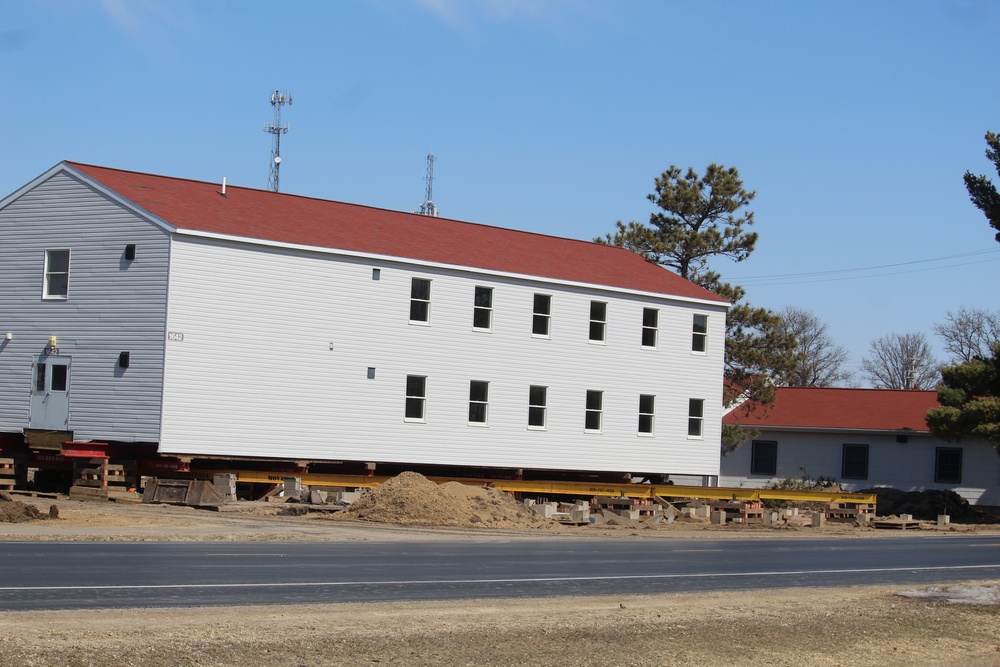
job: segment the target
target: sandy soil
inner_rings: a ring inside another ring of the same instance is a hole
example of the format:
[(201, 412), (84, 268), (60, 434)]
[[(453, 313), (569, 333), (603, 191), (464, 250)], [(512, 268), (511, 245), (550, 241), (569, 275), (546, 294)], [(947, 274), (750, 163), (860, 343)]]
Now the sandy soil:
[[(430, 603), (418, 602), (300, 606), (0, 613), (0, 665), (50, 666), (93, 666), (282, 665), (310, 667), (325, 665), (806, 665), (1000, 665), (1000, 604), (953, 604), (928, 597), (906, 597), (888, 586), (836, 589), (772, 589), (746, 592)], [(890, 540), (906, 532), (856, 528), (845, 524), (777, 529), (687, 523), (642, 527), (618, 526), (477, 528), (376, 524), (343, 514), (336, 520), (327, 512), (281, 517), (282, 505), (241, 502), (221, 513), (175, 506), (85, 502), (13, 496), (35, 507), (44, 518), (56, 504), (59, 518), (0, 524), (0, 540), (449, 540), (520, 537), (601, 537), (614, 540), (779, 537), (790, 539), (877, 537)], [(939, 528), (924, 523), (921, 530), (1000, 533), (1000, 526), (954, 526)], [(470, 501), (503, 526), (503, 507), (487, 501)], [(976, 590), (996, 590), (997, 581), (965, 582)]]

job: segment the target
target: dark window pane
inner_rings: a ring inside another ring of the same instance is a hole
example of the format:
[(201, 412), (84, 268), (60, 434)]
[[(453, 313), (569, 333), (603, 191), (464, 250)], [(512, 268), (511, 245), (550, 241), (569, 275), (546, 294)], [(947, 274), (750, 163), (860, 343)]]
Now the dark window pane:
[(536, 335), (545, 336), (549, 335), (549, 315), (534, 315), (533, 320), (532, 333)]
[(475, 290), (475, 306), (488, 308), (492, 307), (492, 295), (493, 291), (492, 288), (476, 287)]
[(536, 314), (550, 315), (551, 296), (547, 295), (535, 294), (534, 297), (533, 312)]
[(768, 475), (772, 476), (776, 474), (776, 464), (777, 442), (773, 441), (753, 441), (751, 455), (751, 474), (756, 475)]
[(422, 397), (425, 395), (425, 387), (426, 377), (422, 376), (407, 376), (406, 385), (406, 392), (407, 396)]
[(68, 296), (68, 274), (50, 274), (47, 278), (47, 295), (52, 296)]
[(416, 299), (424, 300), (426, 301), (430, 299), (430, 280), (414, 278), (411, 283), (411, 298)]
[(491, 316), (492, 310), (480, 308), (474, 308), (474, 320), (473, 324), (474, 328), (485, 329), (489, 329), (491, 326)]
[(641, 414), (639, 416), (639, 422), (638, 429), (639, 433), (653, 433), (653, 415)]
[(656, 347), (657, 330), (654, 328), (643, 328), (642, 333), (641, 345), (644, 347)]
[(656, 328), (658, 324), (658, 309), (644, 308), (643, 313), (643, 327), (649, 327)]
[(546, 398), (547, 388), (544, 386), (531, 386), (529, 390), (529, 404), (535, 406), (546, 406)]
[(603, 322), (591, 322), (589, 330), (589, 339), (592, 341), (604, 341), (605, 337), (604, 335), (605, 325)]
[(45, 391), (46, 368), (46, 364), (40, 363), (36, 365), (35, 387), (36, 391), (42, 392)]
[(868, 479), (868, 460), (869, 450), (868, 445), (845, 444), (843, 447), (843, 454), (842, 477), (846, 479)]
[(598, 391), (588, 391), (586, 399), (586, 408), (589, 410), (601, 410), (602, 406), (602, 392)]
[(962, 479), (962, 462), (963, 452), (962, 448), (938, 447), (936, 452), (935, 483), (961, 483)]
[(412, 321), (424, 322), (428, 321), (429, 311), (429, 303), (420, 301), (411, 301), (409, 319)]
[(405, 417), (409, 419), (423, 419), (424, 398), (406, 398), (406, 404)]
[(533, 407), (529, 407), (529, 417), (528, 422), (529, 426), (541, 427), (545, 426), (545, 407)]
[(693, 418), (703, 418), (703, 407), (704, 403), (703, 399), (689, 399), (689, 416)]
[(474, 381), (470, 383), (470, 401), (486, 402), (488, 398), (488, 382)]
[(639, 412), (641, 413), (650, 414), (654, 412), (655, 395), (640, 395), (639, 400)]
[(68, 366), (60, 364), (51, 364), (51, 382), (50, 387), (51, 391), (56, 391), (63, 392), (67, 390), (68, 382)]

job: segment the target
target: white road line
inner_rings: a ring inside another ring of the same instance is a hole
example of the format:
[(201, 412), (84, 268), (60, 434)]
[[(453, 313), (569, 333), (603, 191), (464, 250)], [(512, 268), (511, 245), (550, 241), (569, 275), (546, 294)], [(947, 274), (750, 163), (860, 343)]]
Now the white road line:
[(47, 591), (100, 590), (202, 589), (252, 588), (331, 587), (358, 586), (394, 586), (432, 584), (486, 584), (605, 581), (686, 579), (709, 578), (768, 577), (798, 575), (855, 574), (891, 572), (942, 571), (1000, 569), (1000, 564), (977, 565), (843, 569), (839, 570), (805, 570), (735, 573), (731, 572), (715, 573), (629, 575), (543, 577), (529, 578), (465, 579), (441, 580), (428, 579), (412, 580), (301, 582), (191, 584), (127, 585), (55, 586), (2, 586), (0, 591)]

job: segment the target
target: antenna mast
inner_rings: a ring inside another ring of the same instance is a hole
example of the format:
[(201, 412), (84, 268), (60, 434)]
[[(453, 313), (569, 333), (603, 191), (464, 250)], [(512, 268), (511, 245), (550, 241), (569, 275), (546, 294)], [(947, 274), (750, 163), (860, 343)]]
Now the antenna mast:
[(276, 90), (270, 94), (270, 101), (274, 111), (274, 121), (270, 124), (265, 124), (264, 131), (274, 136), (271, 154), (271, 160), (268, 185), (269, 189), (275, 192), (279, 192), (279, 174), (281, 161), (280, 152), (280, 139), (281, 135), (288, 132), (289, 128), (288, 122), (282, 127), (281, 120), (281, 107), (286, 104), (292, 105), (292, 95), (282, 93)]
[(419, 214), (432, 217), (437, 217), (438, 213), (436, 205), (432, 202), (433, 178), (433, 168), (436, 157), (430, 153), (426, 156), (427, 162), (427, 169), (425, 178), (426, 184), (426, 194), (424, 203), (421, 204), (418, 210)]

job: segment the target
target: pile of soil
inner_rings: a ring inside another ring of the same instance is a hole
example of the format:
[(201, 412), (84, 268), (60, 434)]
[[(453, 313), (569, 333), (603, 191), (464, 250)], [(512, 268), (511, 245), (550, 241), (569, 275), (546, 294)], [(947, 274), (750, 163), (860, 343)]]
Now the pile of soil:
[(873, 493), (877, 495), (876, 515), (883, 516), (909, 514), (919, 520), (935, 520), (940, 514), (950, 515), (952, 522), (974, 521), (982, 519), (981, 513), (971, 506), (968, 501), (953, 491), (933, 489), (907, 492), (892, 488), (876, 488), (863, 491), (863, 493)]
[(416, 526), (474, 527), (499, 528), (542, 528), (556, 526), (555, 522), (541, 517), (505, 493), (494, 488), (469, 486), (456, 482), (436, 484), (417, 472), (404, 472), (366, 493), (348, 507), (330, 518), (344, 520), (358, 520)]
[(39, 511), (36, 507), (14, 500), (10, 495), (5, 492), (0, 491), (0, 523), (19, 523), (47, 518), (47, 516)]

